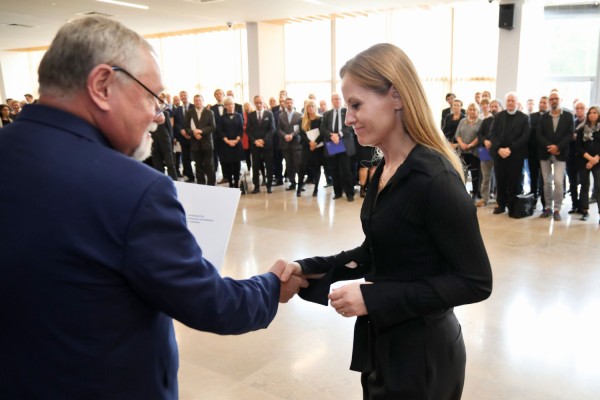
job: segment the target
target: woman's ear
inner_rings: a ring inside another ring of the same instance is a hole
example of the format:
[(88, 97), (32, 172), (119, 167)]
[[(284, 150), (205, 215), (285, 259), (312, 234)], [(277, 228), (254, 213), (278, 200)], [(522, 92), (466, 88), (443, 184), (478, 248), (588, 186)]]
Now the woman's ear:
[(392, 86), (390, 89), (390, 91), (394, 105), (395, 110), (402, 110), (403, 106), (402, 99), (401, 101), (400, 95), (396, 88)]

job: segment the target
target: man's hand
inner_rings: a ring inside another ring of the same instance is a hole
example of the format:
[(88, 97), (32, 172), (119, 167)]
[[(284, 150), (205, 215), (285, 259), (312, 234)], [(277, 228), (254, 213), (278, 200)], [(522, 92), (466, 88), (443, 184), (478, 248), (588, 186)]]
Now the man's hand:
[(317, 147), (317, 143), (314, 141), (310, 141), (309, 143), (309, 147), (310, 151), (315, 151), (315, 150)]
[[(299, 289), (308, 287), (308, 283), (306, 279), (298, 274), (292, 274), (293, 268), (286, 273), (288, 263), (284, 260), (279, 259), (274, 264), (269, 271), (277, 275), (281, 281), (280, 298), (280, 303), (286, 303), (296, 294), (301, 290)], [(301, 267), (295, 262), (301, 274)]]
[(286, 142), (290, 142), (293, 138), (293, 135), (291, 134), (286, 134), (284, 138)]
[(498, 150), (498, 154), (503, 158), (506, 158), (510, 156), (511, 154), (511, 152), (509, 148), (507, 147), (505, 148), (501, 148)]
[(340, 139), (339, 134), (335, 133), (332, 133), (330, 136), (332, 142), (337, 145), (338, 144)]
[(363, 316), (368, 314), (360, 288), (361, 285), (366, 284), (372, 284), (369, 282), (358, 282), (349, 284), (334, 290), (329, 294), (330, 304), (339, 314), (345, 317)]
[(484, 140), (484, 146), (489, 150), (491, 147), (491, 141), (489, 140)]
[(559, 150), (558, 146), (554, 145), (549, 145), (548, 147), (547, 145), (547, 150), (550, 154), (555, 155), (559, 154)]

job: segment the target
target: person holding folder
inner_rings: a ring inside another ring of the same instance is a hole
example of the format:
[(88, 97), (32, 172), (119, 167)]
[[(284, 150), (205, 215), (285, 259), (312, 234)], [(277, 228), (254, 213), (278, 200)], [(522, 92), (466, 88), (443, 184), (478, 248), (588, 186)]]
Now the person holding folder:
[(344, 121), (346, 117), (346, 108), (342, 108), (342, 97), (337, 93), (333, 93), (331, 99), (333, 108), (325, 113), (323, 116), (320, 128), (321, 134), (325, 142), (327, 161), (329, 165), (333, 183), (334, 193), (333, 199), (337, 199), (341, 198), (343, 193), (345, 194), (348, 202), (354, 201), (354, 175), (351, 168), (350, 158), (356, 153), (354, 141), (354, 132), (352, 127), (345, 125)]

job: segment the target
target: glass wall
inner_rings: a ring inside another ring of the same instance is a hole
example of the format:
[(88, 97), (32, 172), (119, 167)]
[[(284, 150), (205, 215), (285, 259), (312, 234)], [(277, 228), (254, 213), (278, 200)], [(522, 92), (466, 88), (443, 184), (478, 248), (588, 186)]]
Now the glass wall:
[(596, 7), (578, 6), (546, 7), (543, 27), (544, 33), (544, 39), (540, 44), (543, 48), (545, 59), (540, 66), (540, 72), (545, 78), (543, 82), (546, 93), (555, 88), (558, 89), (563, 99), (563, 106), (571, 108), (575, 99), (583, 100), (586, 105), (599, 103), (598, 83), (600, 79), (600, 67), (599, 63), (600, 53), (600, 10)]

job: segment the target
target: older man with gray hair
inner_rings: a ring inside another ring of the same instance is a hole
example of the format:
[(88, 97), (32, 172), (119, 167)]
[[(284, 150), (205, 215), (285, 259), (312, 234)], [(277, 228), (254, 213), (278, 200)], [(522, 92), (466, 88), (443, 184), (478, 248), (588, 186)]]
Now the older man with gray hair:
[(186, 218), (171, 179), (131, 158), (143, 158), (149, 148), (151, 127), (163, 120), (165, 105), (157, 96), (163, 88), (155, 53), (141, 36), (109, 18), (89, 17), (63, 25), (39, 65), (40, 104), (26, 106), (18, 120), (4, 129), (0, 140), (0, 238), (0, 319), (5, 322), (0, 330), (0, 342), (4, 345), (0, 367), (0, 398), (9, 399), (177, 399), (178, 354), (172, 318), (196, 329), (221, 334), (238, 334), (267, 327), (276, 314), (279, 301), (287, 301), (305, 281), (279, 283), (286, 262), (280, 260), (267, 273), (244, 280), (224, 279), (206, 259), (186, 225)]

